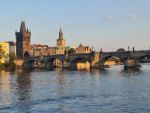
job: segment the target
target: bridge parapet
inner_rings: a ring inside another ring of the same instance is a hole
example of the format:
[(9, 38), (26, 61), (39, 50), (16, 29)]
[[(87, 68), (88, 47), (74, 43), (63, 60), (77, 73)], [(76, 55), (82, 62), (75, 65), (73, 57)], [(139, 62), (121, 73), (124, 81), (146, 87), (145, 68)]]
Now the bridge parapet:
[[(75, 61), (80, 61), (78, 60), (84, 61), (88, 61), (92, 67), (96, 66), (100, 66), (104, 64), (105, 60), (107, 60), (109, 58), (114, 56), (120, 58), (121, 62), (122, 61), (128, 60), (127, 59), (129, 55), (136, 59), (137, 60), (138, 60), (143, 57), (143, 56), (148, 55), (150, 56), (150, 52), (149, 50), (147, 51), (133, 51), (117, 52), (95, 52), (79, 54), (72, 54), (74, 53), (70, 54), (60, 54), (45, 56), (43, 56), (43, 59), (44, 63), (52, 63), (55, 59), (59, 59), (63, 64), (68, 64), (66, 65), (73, 63), (73, 62), (76, 63)], [(31, 62), (37, 61), (41, 61), (41, 57), (26, 57), (28, 58), (24, 58), (25, 63), (28, 62), (33, 63)]]

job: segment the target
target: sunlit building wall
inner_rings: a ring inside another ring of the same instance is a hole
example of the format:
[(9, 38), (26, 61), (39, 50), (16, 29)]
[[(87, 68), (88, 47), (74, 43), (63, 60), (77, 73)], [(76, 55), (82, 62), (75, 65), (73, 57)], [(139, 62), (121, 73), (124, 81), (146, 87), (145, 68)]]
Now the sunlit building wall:
[(16, 56), (16, 46), (14, 42), (0, 42), (0, 63), (4, 63), (9, 62), (9, 54), (12, 53)]

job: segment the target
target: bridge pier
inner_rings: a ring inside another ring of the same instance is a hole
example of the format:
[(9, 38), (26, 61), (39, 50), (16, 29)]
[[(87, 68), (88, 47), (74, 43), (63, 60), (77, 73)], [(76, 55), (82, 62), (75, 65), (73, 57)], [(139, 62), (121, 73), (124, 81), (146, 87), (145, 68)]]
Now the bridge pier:
[(69, 62), (65, 61), (63, 63), (63, 67), (62, 68), (66, 69), (70, 69), (71, 66)]
[(45, 56), (41, 58), (39, 57), (29, 57), (24, 59), (24, 67), (31, 68), (33, 67), (33, 63), (36, 61), (37, 62), (43, 60), (44, 68), (49, 69), (53, 69), (54, 67), (54, 65), (52, 64), (54, 60), (59, 59), (62, 63), (62, 68), (70, 69), (71, 68), (76, 69), (77, 67), (77, 62), (83, 64), (87, 62), (88, 61), (90, 65), (90, 68), (94, 68), (103, 69), (105, 67), (104, 64), (105, 60), (113, 56), (120, 58), (120, 61), (123, 62), (122, 64), (124, 64), (125, 60), (127, 59), (128, 55), (130, 55), (138, 61), (145, 56), (147, 56), (150, 60), (150, 51), (137, 51), (131, 52), (125, 51), (123, 52), (93, 52), (89, 53), (75, 54), (60, 54)]
[(31, 62), (24, 62), (23, 67), (25, 69), (33, 69), (33, 63)]

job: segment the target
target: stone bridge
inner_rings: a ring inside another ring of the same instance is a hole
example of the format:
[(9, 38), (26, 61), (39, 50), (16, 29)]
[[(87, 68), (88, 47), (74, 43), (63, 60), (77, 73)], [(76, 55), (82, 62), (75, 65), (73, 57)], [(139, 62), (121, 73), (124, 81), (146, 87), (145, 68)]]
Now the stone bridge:
[(139, 62), (143, 59), (147, 58), (150, 59), (150, 50), (146, 50), (148, 51), (131, 51), (117, 52), (104, 52), (100, 53), (100, 58), (101, 56), (100, 61), (102, 64), (104, 62), (111, 57), (116, 56), (114, 57), (118, 57), (121, 61), (125, 62), (123, 61), (126, 61), (129, 56), (130, 56)]
[(30, 65), (32, 68), (33, 63), (36, 62), (40, 62), (44, 63), (46, 68), (53, 68), (53, 64), (54, 60), (58, 59), (62, 64), (62, 67), (66, 68), (71, 67), (76, 67), (76, 65), (79, 61), (80, 62), (84, 63), (88, 61), (90, 65), (91, 68), (98, 68), (104, 65), (105, 61), (110, 58), (114, 56), (119, 58), (122, 62), (125, 62), (127, 60), (128, 56), (130, 56), (134, 58), (135, 60), (140, 61), (142, 59), (149, 58), (150, 60), (150, 51), (127, 51), (123, 52), (95, 52), (80, 54), (59, 54), (46, 56), (36, 57), (30, 57), (24, 58), (26, 64)]

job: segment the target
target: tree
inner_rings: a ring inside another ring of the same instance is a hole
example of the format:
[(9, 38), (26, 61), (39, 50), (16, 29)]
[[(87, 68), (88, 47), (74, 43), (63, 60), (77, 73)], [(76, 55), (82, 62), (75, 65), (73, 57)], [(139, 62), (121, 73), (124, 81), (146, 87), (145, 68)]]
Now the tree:
[(126, 50), (124, 48), (121, 48), (117, 49), (117, 52), (124, 52)]
[(68, 55), (69, 54), (75, 53), (75, 49), (74, 48), (70, 48), (68, 51)]

